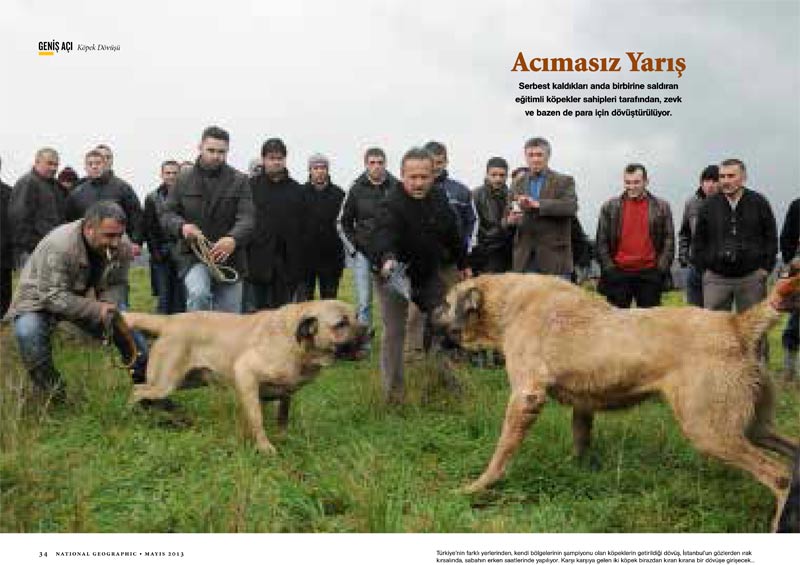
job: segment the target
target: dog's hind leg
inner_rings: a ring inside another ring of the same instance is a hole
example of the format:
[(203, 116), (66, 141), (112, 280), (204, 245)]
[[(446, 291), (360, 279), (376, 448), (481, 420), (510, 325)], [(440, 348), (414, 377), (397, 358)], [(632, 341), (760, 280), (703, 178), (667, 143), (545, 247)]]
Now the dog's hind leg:
[(774, 390), (771, 381), (763, 375), (758, 379), (761, 384), (756, 400), (754, 418), (752, 423), (748, 428), (746, 435), (757, 446), (780, 454), (789, 458), (793, 458), (798, 450), (798, 442), (775, 431), (773, 425)]
[(749, 439), (756, 445), (787, 457), (794, 457), (800, 448), (797, 442), (788, 437), (768, 428), (759, 428), (752, 431), (748, 434)]
[(770, 489), (779, 500), (789, 483), (789, 478), (786, 467), (766, 455), (742, 436), (737, 440), (733, 438), (729, 438), (718, 444), (712, 441), (702, 444), (697, 444), (698, 449), (727, 463), (749, 472), (760, 482)]
[(486, 469), (480, 477), (464, 489), (468, 493), (476, 492), (484, 489), (500, 479), (509, 460), (518, 449), (529, 427), (539, 414), (546, 399), (545, 387), (537, 387), (513, 391), (508, 403), (500, 437), (492, 458)]

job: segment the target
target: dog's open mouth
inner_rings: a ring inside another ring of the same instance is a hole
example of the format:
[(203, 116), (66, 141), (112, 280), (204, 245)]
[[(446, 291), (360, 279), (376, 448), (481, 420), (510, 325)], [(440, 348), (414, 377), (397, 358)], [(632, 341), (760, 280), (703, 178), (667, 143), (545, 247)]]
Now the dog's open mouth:
[(368, 326), (360, 326), (351, 339), (345, 342), (336, 345), (334, 355), (337, 360), (359, 360), (364, 358), (368, 352), (369, 345), (374, 335), (374, 330), (366, 328)]

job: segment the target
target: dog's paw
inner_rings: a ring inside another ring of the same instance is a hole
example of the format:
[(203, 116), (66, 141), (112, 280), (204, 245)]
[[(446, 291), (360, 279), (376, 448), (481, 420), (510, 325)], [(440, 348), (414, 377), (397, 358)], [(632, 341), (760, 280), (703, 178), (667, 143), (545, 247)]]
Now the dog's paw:
[(574, 461), (579, 468), (592, 472), (600, 471), (602, 467), (601, 459), (597, 453), (589, 452), (574, 456)]
[(277, 453), (276, 449), (269, 441), (265, 440), (257, 442), (256, 447), (259, 452), (265, 455), (273, 456)]
[(459, 494), (473, 494), (481, 492), (485, 490), (485, 485), (479, 480), (473, 482), (458, 489)]

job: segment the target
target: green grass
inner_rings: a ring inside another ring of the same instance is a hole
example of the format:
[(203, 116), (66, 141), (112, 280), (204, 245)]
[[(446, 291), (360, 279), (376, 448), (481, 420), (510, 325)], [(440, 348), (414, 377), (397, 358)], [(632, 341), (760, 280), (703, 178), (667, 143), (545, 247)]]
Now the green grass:
[[(16, 348), (6, 326), (2, 331), (2, 383), (0, 403), (0, 531), (13, 532), (766, 532), (774, 506), (769, 491), (744, 473), (699, 455), (681, 435), (667, 406), (651, 401), (627, 411), (601, 414), (596, 420), (594, 445), (602, 464), (597, 471), (579, 466), (571, 457), (570, 414), (564, 407), (549, 403), (511, 464), (505, 478), (488, 492), (469, 497), (455, 491), (481, 473), (494, 448), (509, 391), (503, 371), (462, 367), (458, 373), (466, 392), (458, 399), (439, 388), (432, 366), (411, 367), (407, 373), (410, 404), (390, 409), (381, 404), (376, 357), (362, 363), (342, 363), (325, 370), (318, 379), (295, 395), (288, 435), (277, 437), (272, 405), (266, 406), (267, 432), (279, 450), (273, 458), (258, 454), (247, 437), (231, 390), (221, 386), (177, 392), (173, 397), (181, 404), (180, 418), (128, 407), (130, 381), (115, 364), (116, 352), (61, 331), (55, 343), (56, 361), (68, 383), (68, 403), (61, 407), (46, 406), (33, 397), (16, 355)], [(795, 389), (779, 384), (777, 414), (780, 429), (800, 436), (800, 403)], [(133, 271), (132, 304), (135, 310), (153, 309), (146, 270)], [(770, 334), (773, 371), (779, 369), (779, 327)], [(348, 272), (341, 294), (350, 300), (352, 290)], [(675, 292), (667, 297), (672, 306), (683, 302)]]

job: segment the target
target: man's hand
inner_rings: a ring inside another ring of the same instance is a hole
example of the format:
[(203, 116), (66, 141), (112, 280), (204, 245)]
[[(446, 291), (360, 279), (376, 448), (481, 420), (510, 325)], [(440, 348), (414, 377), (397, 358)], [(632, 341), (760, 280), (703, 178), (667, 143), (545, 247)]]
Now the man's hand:
[(232, 236), (226, 236), (221, 238), (215, 243), (210, 252), (212, 260), (216, 263), (221, 263), (228, 259), (233, 252), (237, 244)]
[(389, 277), (393, 269), (395, 269), (397, 265), (397, 261), (394, 259), (387, 259), (384, 263), (381, 269), (381, 275), (385, 278)]
[(114, 312), (118, 309), (116, 304), (102, 301), (99, 302), (100, 308), (100, 319), (103, 323), (107, 319), (110, 314)]
[(461, 281), (471, 278), (473, 275), (473, 273), (470, 267), (466, 267), (466, 268), (459, 271), (459, 276)]
[(202, 232), (199, 227), (194, 224), (184, 223), (181, 229), (182, 234), (185, 239), (194, 239), (202, 235)]
[(522, 211), (516, 212), (518, 211), (511, 211), (507, 217), (507, 225), (517, 225), (521, 224), (524, 216), (524, 214)]
[(522, 195), (518, 197), (519, 206), (524, 210), (531, 210), (539, 208), (539, 201), (532, 198), (531, 196)]

